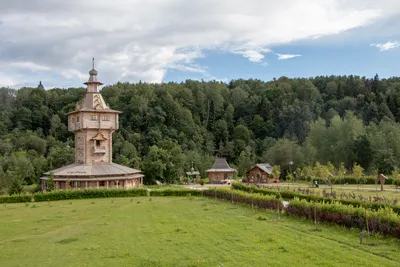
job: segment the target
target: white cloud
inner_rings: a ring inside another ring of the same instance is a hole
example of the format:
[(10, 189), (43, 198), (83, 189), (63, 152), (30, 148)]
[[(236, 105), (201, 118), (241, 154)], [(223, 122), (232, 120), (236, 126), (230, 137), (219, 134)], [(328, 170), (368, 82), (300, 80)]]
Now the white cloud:
[(83, 73), (75, 69), (62, 69), (64, 70), (60, 70), (59, 74), (68, 79), (77, 78), (81, 80), (89, 78), (87, 77), (89, 76), (85, 73)]
[(253, 62), (265, 63), (265, 54), (271, 52), (269, 48), (296, 41), (330, 35), (371, 24), (378, 20), (399, 14), (400, 1), (388, 0), (376, 6), (376, 1), (368, 0), (310, 0), (306, 2), (301, 0), (262, 1), (256, 0), (237, 0), (223, 1), (207, 0), (197, 1), (173, 0), (76, 0), (64, 1), (42, 0), (20, 1), (5, 0), (0, 2), (0, 71), (4, 77), (14, 80), (19, 80), (21, 72), (28, 70), (35, 71), (42, 77), (34, 77), (33, 83), (40, 79), (47, 79), (52, 85), (60, 82), (53, 78), (61, 75), (72, 84), (80, 84), (90, 67), (90, 60), (94, 55), (101, 80), (107, 83), (113, 83), (119, 80), (161, 82), (169, 69), (183, 70), (208, 75), (206, 67), (199, 65), (196, 60), (204, 56), (203, 51), (216, 49), (224, 52), (239, 54)]
[(380, 52), (385, 51), (392, 49), (399, 48), (400, 46), (400, 42), (396, 41), (389, 41), (383, 44), (372, 44), (369, 46), (373, 46), (379, 48)]
[(27, 61), (25, 62), (11, 62), (9, 66), (21, 69), (26, 69), (32, 71), (46, 71), (51, 70), (51, 68), (47, 66), (36, 64), (32, 62)]
[(272, 52), (270, 49), (266, 48), (247, 48), (246, 47), (242, 48), (232, 49), (231, 52), (242, 55), (250, 61), (253, 62), (257, 63), (261, 63), (265, 56), (263, 55), (266, 53)]
[(276, 53), (277, 57), (278, 55), (278, 60), (284, 60), (293, 58), (302, 56), (298, 54), (282, 54)]
[(4, 75), (0, 73), (0, 87), (12, 87), (16, 85), (16, 81), (11, 78)]
[(209, 81), (214, 81), (226, 83), (228, 82), (228, 78), (220, 78), (213, 76), (207, 76), (202, 80)]
[(261, 62), (264, 57), (264, 55), (258, 51), (254, 50), (247, 50), (240, 53), (244, 56), (244, 57), (249, 59), (252, 62)]

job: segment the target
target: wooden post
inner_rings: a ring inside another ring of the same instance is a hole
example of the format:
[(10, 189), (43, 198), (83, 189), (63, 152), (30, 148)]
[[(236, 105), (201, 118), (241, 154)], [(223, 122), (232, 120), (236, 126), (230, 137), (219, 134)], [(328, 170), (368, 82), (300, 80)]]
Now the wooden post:
[(88, 181), (85, 181), (85, 189), (89, 188), (88, 187)]
[(97, 181), (96, 184), (97, 188), (99, 188), (99, 181)]
[(55, 182), (55, 186), (56, 188), (54, 189), (59, 189), (59, 182), (57, 181)]
[(119, 187), (119, 180), (117, 180), (115, 181), (116, 185), (117, 190)]
[(108, 190), (109, 186), (109, 181), (107, 179), (106, 183), (106, 187)]

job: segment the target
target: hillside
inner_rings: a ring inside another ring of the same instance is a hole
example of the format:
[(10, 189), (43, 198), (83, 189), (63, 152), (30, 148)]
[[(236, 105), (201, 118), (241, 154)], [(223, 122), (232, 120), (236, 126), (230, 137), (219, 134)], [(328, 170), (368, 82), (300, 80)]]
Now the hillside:
[[(291, 79), (284, 77), (268, 82), (257, 80), (234, 80), (228, 83), (196, 81), (188, 80), (182, 83), (146, 84), (119, 83), (103, 87), (102, 92), (104, 98), (111, 108), (122, 111), (120, 118), (120, 130), (114, 133), (113, 156), (115, 162), (143, 170), (146, 176), (145, 183), (152, 183), (155, 179), (170, 183), (177, 182), (184, 172), (190, 169), (192, 160), (202, 174), (211, 166), (215, 155), (223, 155), (243, 175), (250, 166), (258, 161), (282, 165), (284, 175), (290, 161), (294, 162), (292, 169), (317, 162), (324, 164), (330, 161), (337, 167), (343, 162), (346, 168), (350, 168), (356, 162), (369, 171), (377, 169), (381, 172), (390, 174), (393, 169), (400, 166), (400, 78), (379, 79), (378, 75), (371, 79), (355, 76), (334, 76), (303, 79)], [(0, 187), (8, 187), (13, 179), (18, 179), (27, 184), (36, 183), (41, 174), (51, 168), (56, 168), (73, 161), (73, 135), (67, 131), (67, 112), (72, 111), (85, 93), (85, 88), (54, 89), (46, 90), (42, 88), (22, 88), (18, 90), (0, 88)]]

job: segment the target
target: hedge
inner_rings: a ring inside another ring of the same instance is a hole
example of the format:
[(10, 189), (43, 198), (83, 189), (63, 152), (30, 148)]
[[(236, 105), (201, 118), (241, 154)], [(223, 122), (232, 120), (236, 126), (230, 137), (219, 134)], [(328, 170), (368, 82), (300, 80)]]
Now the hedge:
[(147, 196), (147, 189), (87, 189), (83, 190), (60, 190), (48, 192), (37, 193), (33, 195), (34, 200), (35, 202), (52, 201), (61, 200), (78, 199), (99, 198), (122, 197), (130, 197), (143, 196)]
[(276, 210), (278, 209), (283, 210), (283, 205), (281, 201), (274, 196), (264, 195), (251, 193), (247, 193), (242, 191), (234, 190), (227, 188), (216, 188), (214, 189), (204, 190), (203, 194), (206, 196), (231, 201), (237, 203), (252, 205), (261, 208)]
[(142, 188), (137, 189), (96, 189), (74, 190), (59, 190), (48, 192), (43, 192), (32, 194), (20, 195), (16, 195), (0, 197), (0, 203), (19, 203), (35, 201), (36, 202), (54, 201), (61, 200), (79, 199), (100, 198), (122, 197), (153, 196), (201, 196), (204, 194), (201, 190), (178, 188), (156, 189), (150, 190)]
[[(352, 177), (346, 177), (342, 178), (338, 178), (340, 179), (334, 184), (346, 184), (344, 183), (355, 185), (359, 182), (358, 181)], [(376, 177), (366, 176), (364, 180), (365, 181), (361, 181), (360, 184), (361, 185), (365, 184), (372, 185), (376, 184)], [(326, 184), (326, 183), (323, 179), (315, 178), (311, 179), (313, 180), (317, 180), (319, 184)], [(385, 185), (391, 185), (393, 184), (393, 180), (390, 178), (386, 180), (385, 181)], [(377, 183), (380, 185), (380, 182)]]
[(295, 198), (289, 202), (289, 204), (285, 209), (288, 215), (298, 216), (313, 220), (317, 220), (323, 222), (330, 222), (350, 228), (357, 228), (361, 230), (368, 230), (371, 232), (379, 232), (386, 236), (391, 235), (400, 238), (400, 218), (391, 208), (387, 207), (376, 210), (370, 210), (363, 207), (355, 207), (351, 205), (344, 205), (338, 202), (327, 203), (323, 202), (311, 202)]
[(201, 196), (203, 195), (203, 191), (201, 190), (190, 189), (178, 188), (170, 188), (166, 189), (152, 190), (149, 192), (150, 196)]
[(19, 194), (17, 195), (5, 196), (1, 196), (0, 199), (0, 203), (18, 203), (31, 202), (32, 200), (32, 195)]
[(354, 199), (336, 199), (324, 197), (313, 195), (307, 195), (292, 191), (286, 190), (279, 191), (256, 187), (257, 186), (249, 186), (242, 183), (233, 183), (232, 188), (243, 191), (253, 193), (257, 193), (265, 195), (273, 195), (279, 197), (280, 195), (283, 199), (290, 200), (296, 198), (303, 199), (307, 201), (322, 202), (328, 203), (335, 202), (339, 202), (346, 205), (350, 205), (367, 208), (374, 210), (378, 210), (381, 208), (387, 207), (389, 206), (392, 210), (398, 214), (400, 214), (400, 206), (389, 205), (384, 203), (365, 201)]

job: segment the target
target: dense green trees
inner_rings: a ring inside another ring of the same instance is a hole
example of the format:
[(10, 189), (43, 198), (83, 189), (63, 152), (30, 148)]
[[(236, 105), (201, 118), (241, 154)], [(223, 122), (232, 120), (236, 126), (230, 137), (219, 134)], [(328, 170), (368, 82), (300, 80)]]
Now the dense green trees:
[[(117, 83), (103, 88), (102, 93), (107, 103), (113, 108), (123, 112), (120, 117), (120, 130), (114, 134), (113, 157), (116, 162), (143, 170), (146, 176), (146, 184), (158, 180), (169, 183), (177, 182), (186, 170), (190, 170), (192, 160), (204, 177), (206, 170), (212, 166), (214, 156), (218, 154), (226, 157), (230, 163), (238, 169), (240, 175), (244, 175), (248, 167), (257, 162), (268, 162), (273, 165), (281, 165), (283, 177), (289, 172), (289, 162), (293, 161), (292, 171), (320, 162), (323, 166), (331, 162), (336, 169), (343, 168), (351, 172), (355, 162), (367, 172), (378, 171), (389, 175), (400, 167), (400, 78), (380, 79), (377, 75), (371, 79), (355, 76), (334, 76), (305, 79), (290, 79), (283, 77), (267, 82), (256, 80), (233, 80), (227, 84), (215, 81), (207, 82), (190, 80), (180, 83), (146, 84)], [(16, 178), (25, 185), (36, 182), (42, 173), (73, 161), (73, 134), (67, 131), (67, 113), (75, 108), (76, 102), (81, 101), (85, 92), (84, 88), (55, 89), (29, 88), (14, 89), (0, 88), (0, 187), (9, 187)], [(309, 175), (302, 171), (302, 176)]]

